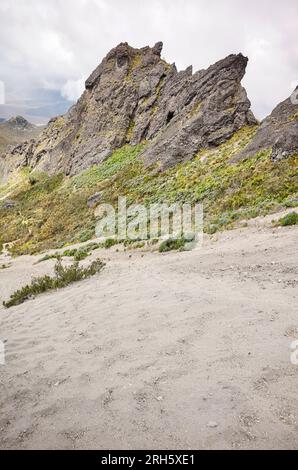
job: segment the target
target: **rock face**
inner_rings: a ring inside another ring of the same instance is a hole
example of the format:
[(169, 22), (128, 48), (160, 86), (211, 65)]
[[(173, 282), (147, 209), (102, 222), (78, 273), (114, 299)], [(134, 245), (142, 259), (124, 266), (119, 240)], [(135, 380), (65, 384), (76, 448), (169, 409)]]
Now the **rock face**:
[(78, 101), (65, 116), (52, 119), (38, 140), (33, 145), (31, 142), (15, 149), (0, 162), (0, 176), (18, 166), (29, 165), (50, 173), (63, 172), (68, 175), (73, 175), (108, 158), (113, 150), (127, 143), (134, 145), (144, 141), (148, 141), (142, 156), (147, 166), (158, 162), (161, 170), (191, 158), (202, 148), (221, 144), (244, 125), (257, 122), (250, 110), (250, 103), (241, 82), (245, 72), (247, 60), (243, 55), (231, 55), (205, 70), (192, 74), (192, 66), (179, 73), (174, 64), (170, 65), (161, 58), (162, 43), (158, 43), (152, 48), (134, 49), (126, 43), (121, 43), (106, 56), (102, 62), (86, 81), (86, 90)]
[(240, 54), (230, 56), (205, 70), (192, 74), (191, 68), (177, 74), (165, 83), (158, 104), (160, 111), (157, 116), (157, 132), (148, 135), (152, 141), (144, 152), (145, 163), (159, 162), (162, 169), (172, 166), (182, 161), (192, 159), (201, 148), (220, 145), (227, 140), (238, 130), (246, 124), (256, 124), (257, 122), (250, 110), (250, 104), (245, 91), (241, 84), (245, 71), (248, 59)]
[[(293, 97), (295, 93), (294, 91), (291, 97), (279, 104), (273, 111), (262, 123), (253, 139), (244, 150), (233, 158), (233, 161), (237, 161), (243, 159), (253, 156), (261, 150), (265, 149), (272, 148), (272, 155), (271, 157), (273, 161), (278, 161), (296, 154), (298, 154), (298, 102)], [(298, 88), (297, 87), (296, 92), (298, 92)]]

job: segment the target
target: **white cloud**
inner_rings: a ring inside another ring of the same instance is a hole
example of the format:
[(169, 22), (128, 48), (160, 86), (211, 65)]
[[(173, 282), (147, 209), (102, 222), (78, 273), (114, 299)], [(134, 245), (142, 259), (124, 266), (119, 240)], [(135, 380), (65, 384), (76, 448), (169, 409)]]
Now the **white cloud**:
[(83, 92), (85, 87), (85, 80), (83, 77), (82, 79), (76, 80), (68, 80), (62, 88), (61, 93), (63, 97), (70, 101), (74, 101), (78, 99)]
[(123, 41), (127, 41), (136, 47), (151, 45), (160, 40), (164, 42), (163, 56), (170, 62), (175, 62), (180, 69), (192, 64), (195, 70), (203, 68), (231, 53), (242, 52), (250, 57), (250, 61), (244, 82), (257, 117), (265, 117), (280, 100), (289, 96), (290, 83), (297, 78), (298, 69), (297, 30), (297, 0), (284, 0), (280, 2), (265, 0), (226, 0), (222, 2), (214, 0), (110, 0), (0, 0), (0, 80), (5, 82), (9, 96), (31, 95), (33, 90), (49, 84), (66, 98), (75, 97), (82, 89), (82, 83), (112, 47)]

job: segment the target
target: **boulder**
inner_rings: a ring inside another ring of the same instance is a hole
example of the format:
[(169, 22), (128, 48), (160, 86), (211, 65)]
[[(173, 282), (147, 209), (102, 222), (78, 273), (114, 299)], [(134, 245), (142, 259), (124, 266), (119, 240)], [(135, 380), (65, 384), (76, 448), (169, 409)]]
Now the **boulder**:
[(102, 198), (102, 194), (99, 192), (95, 193), (95, 194), (88, 198), (87, 202), (87, 206), (91, 209), (96, 207), (101, 200)]

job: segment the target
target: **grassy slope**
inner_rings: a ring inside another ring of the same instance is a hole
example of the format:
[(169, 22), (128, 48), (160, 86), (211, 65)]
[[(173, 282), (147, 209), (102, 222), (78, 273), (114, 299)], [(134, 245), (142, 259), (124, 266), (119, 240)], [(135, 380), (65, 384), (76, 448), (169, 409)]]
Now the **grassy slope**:
[[(142, 149), (142, 145), (134, 147), (126, 146), (116, 152), (106, 161), (72, 178), (68, 178), (58, 175), (51, 177), (44, 175), (35, 175), (35, 184), (30, 183), (29, 170), (23, 170), (22, 176), (10, 195), (18, 203), (16, 207), (8, 210), (0, 209), (0, 242), (19, 240), (13, 247), (15, 254), (32, 253), (43, 251), (52, 248), (59, 248), (69, 243), (91, 239), (94, 235), (95, 220), (94, 211), (89, 209), (86, 204), (88, 197), (98, 191), (103, 193), (102, 202), (116, 203), (118, 196), (127, 196), (129, 202), (139, 203), (172, 202), (178, 201), (191, 202), (203, 202), (205, 211), (205, 230), (212, 233), (224, 227), (232, 227), (235, 221), (268, 213), (277, 209), (294, 205), (297, 198), (297, 170), (298, 156), (273, 164), (270, 159), (271, 150), (264, 151), (247, 160), (233, 165), (229, 164), (230, 157), (244, 147), (251, 138), (256, 129), (252, 127), (245, 127), (219, 148), (202, 151), (193, 161), (181, 164), (163, 173), (154, 172), (144, 168), (138, 156)], [(0, 189), (0, 198), (11, 190), (10, 185)]]

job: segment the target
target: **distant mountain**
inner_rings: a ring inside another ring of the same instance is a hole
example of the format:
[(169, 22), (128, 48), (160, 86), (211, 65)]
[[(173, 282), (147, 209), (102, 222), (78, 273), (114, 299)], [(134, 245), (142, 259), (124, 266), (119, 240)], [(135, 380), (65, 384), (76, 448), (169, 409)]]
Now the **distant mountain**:
[(20, 116), (10, 118), (7, 122), (6, 120), (6, 127), (9, 128), (17, 130), (23, 130), (21, 131), (31, 130), (36, 128), (36, 126), (27, 121), (24, 117)]
[(67, 111), (74, 103), (63, 98), (59, 91), (37, 89), (32, 96), (25, 100), (18, 100), (9, 102), (4, 105), (0, 105), (0, 116), (6, 120), (13, 116), (20, 115), (22, 116), (30, 122), (38, 125), (43, 124), (47, 124), (52, 117), (66, 113)]
[(27, 121), (24, 117), (20, 116), (16, 116), (7, 120), (1, 118), (0, 125), (0, 154), (5, 154), (10, 146), (15, 146), (24, 142), (36, 139), (43, 130), (43, 126), (36, 126)]

